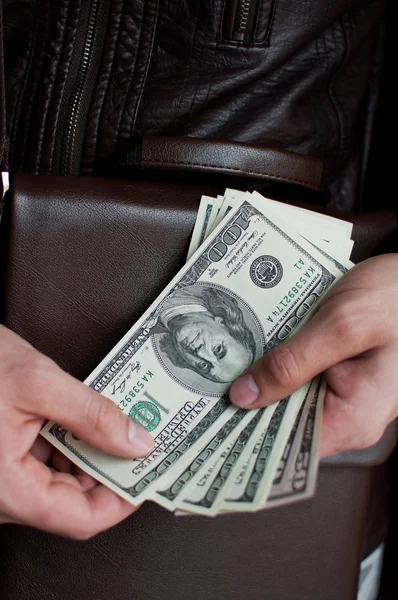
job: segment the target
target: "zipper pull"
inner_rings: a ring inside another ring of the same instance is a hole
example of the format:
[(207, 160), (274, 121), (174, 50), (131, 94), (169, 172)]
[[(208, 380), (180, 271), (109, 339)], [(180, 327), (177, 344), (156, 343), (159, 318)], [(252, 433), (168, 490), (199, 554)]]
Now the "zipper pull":
[(245, 37), (248, 29), (250, 9), (252, 5), (252, 0), (241, 0), (238, 4), (238, 9), (236, 15), (234, 31), (234, 38), (236, 41), (243, 42), (245, 41)]

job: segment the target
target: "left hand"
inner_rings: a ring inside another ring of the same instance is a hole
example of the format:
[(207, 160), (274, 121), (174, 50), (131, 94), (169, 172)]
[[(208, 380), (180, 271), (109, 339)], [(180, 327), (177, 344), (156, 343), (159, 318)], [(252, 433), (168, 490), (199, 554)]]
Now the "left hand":
[(291, 394), (316, 375), (324, 371), (328, 386), (325, 399), (320, 450), (320, 458), (348, 450), (362, 449), (372, 445), (379, 440), (389, 422), (398, 417), (398, 255), (391, 254), (368, 259), (351, 270), (335, 285), (321, 302), (318, 309), (312, 318), (303, 328), (281, 345), (254, 363), (230, 388), (230, 398), (233, 403), (242, 408), (257, 408), (266, 406)]
[(46, 419), (54, 420), (83, 440), (96, 448), (113, 455), (131, 459), (147, 455), (153, 449), (153, 439), (147, 431), (137, 425), (110, 400), (75, 379), (13, 332), (0, 325), (0, 523), (16, 523), (32, 526), (76, 539), (86, 539), (116, 524), (134, 512), (136, 508), (72, 464), (65, 456), (51, 446), (39, 433)]

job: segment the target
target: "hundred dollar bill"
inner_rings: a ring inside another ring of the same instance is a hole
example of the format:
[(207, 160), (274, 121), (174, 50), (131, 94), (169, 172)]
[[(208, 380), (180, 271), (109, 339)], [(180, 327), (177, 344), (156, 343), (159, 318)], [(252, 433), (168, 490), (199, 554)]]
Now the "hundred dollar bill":
[[(209, 516), (213, 516), (219, 512), (219, 507), (222, 501), (226, 482), (232, 474), (243, 452), (249, 443), (260, 420), (266, 409), (262, 409), (250, 415), (250, 420), (233, 440), (229, 444), (218, 460), (214, 461), (212, 465), (206, 469), (206, 472), (185, 491), (180, 501), (180, 508), (176, 510), (176, 514), (188, 514), (187, 511), (196, 514), (203, 514)], [(272, 414), (274, 407), (270, 407), (269, 411)]]
[[(305, 239), (309, 240), (318, 247), (337, 258), (341, 258), (347, 260), (351, 254), (354, 242), (350, 238), (353, 226), (352, 223), (326, 215), (295, 206), (282, 203), (265, 197), (255, 191), (250, 193), (259, 200), (282, 216), (286, 223), (301, 234)], [(227, 188), (225, 192), (223, 205), (221, 211), (226, 208), (229, 209), (237, 204), (244, 197), (244, 192), (237, 190)]]
[(216, 195), (218, 196), (214, 199), (214, 208), (211, 221), (209, 225), (209, 226), (206, 237), (214, 230), (216, 226), (215, 224), (221, 207), (224, 199), (224, 197), (220, 195)]
[(224, 486), (222, 498), (218, 499), (217, 504), (219, 512), (223, 512), (235, 511), (231, 505), (231, 501), (240, 498), (243, 494), (248, 482), (264, 440), (271, 418), (277, 405), (271, 405), (268, 409), (266, 413), (262, 415), (262, 419), (257, 422), (248, 441), (235, 462), (234, 468)]
[(223, 196), (218, 195), (216, 198), (210, 197), (205, 195), (201, 197), (198, 213), (191, 239), (190, 246), (188, 252), (187, 261), (197, 249), (199, 247), (215, 228), (215, 222), (221, 206), (223, 202)]
[(324, 240), (330, 242), (334, 241), (339, 242), (343, 239), (349, 240), (352, 233), (353, 224), (350, 222), (294, 205), (286, 204), (270, 199), (266, 199), (273, 205), (275, 210), (282, 210), (282, 205), (284, 208), (284, 218), (289, 222), (294, 220), (294, 218), (298, 219), (302, 225), (311, 229), (313, 234), (315, 233), (319, 238), (320, 234)]
[(286, 446), (270, 492), (265, 503), (265, 508), (283, 505), (313, 496), (315, 492), (317, 473), (317, 463), (319, 448), (323, 400), (325, 394), (326, 384), (321, 376), (313, 379), (291, 434), (289, 441)]
[[(286, 204), (267, 198), (256, 192), (251, 192), (260, 200), (272, 207), (288, 224), (302, 235), (323, 250), (335, 256), (343, 256), (347, 261), (352, 251), (354, 242), (350, 238), (353, 226), (350, 222), (295, 206)], [(203, 221), (202, 217), (199, 213), (196, 225), (203, 232), (207, 230), (207, 234), (218, 225), (225, 216), (248, 192), (227, 188), (223, 197), (223, 201), (217, 215), (210, 228)]]
[[(254, 194), (257, 198), (263, 198), (265, 202), (272, 206), (273, 210), (282, 215), (285, 221), (295, 227), (302, 226), (312, 229), (312, 234), (318, 237), (322, 234), (325, 235), (325, 241), (331, 242), (333, 241), (340, 242), (341, 239), (350, 239), (352, 232), (353, 224), (348, 221), (301, 207), (285, 203), (264, 197), (256, 191), (250, 193)], [(224, 206), (235, 206), (247, 192), (243, 192), (235, 189), (227, 188), (224, 194)]]
[[(319, 226), (324, 235), (328, 234), (329, 239), (318, 239), (312, 235), (312, 239), (318, 242), (323, 253), (325, 246), (328, 252), (343, 253), (348, 257), (351, 252), (353, 241), (348, 239), (352, 229), (352, 224), (335, 218), (314, 214), (307, 210), (289, 206), (264, 198), (257, 194), (258, 198), (273, 205), (289, 222), (299, 228), (301, 233), (309, 235), (310, 227), (317, 227), (316, 231), (319, 237)], [(271, 495), (277, 497), (280, 504), (298, 499), (297, 483), (289, 496), (286, 482), (297, 482), (297, 473), (290, 473), (289, 469), (298, 464), (297, 454), (301, 447), (303, 431), (309, 408), (308, 391), (307, 401), (303, 403), (295, 425), (292, 430), (281, 460), (280, 475), (283, 467), (283, 488), (285, 492), (282, 500), (281, 491), (281, 479), (276, 479), (272, 488)], [(207, 474), (199, 479), (195, 486), (196, 500), (193, 500), (193, 495), (183, 499), (180, 512), (187, 508), (184, 504), (192, 503), (191, 510), (205, 514), (216, 514), (224, 492), (227, 479), (226, 474), (230, 475), (232, 470), (221, 467), (223, 477), (215, 476), (213, 481), (210, 476), (210, 472), (216, 472), (214, 463), (207, 469)], [(313, 450), (319, 446), (319, 427), (311, 429), (314, 437), (310, 462), (305, 465), (306, 482), (302, 488), (300, 497), (309, 497), (314, 493), (315, 489), (317, 469), (317, 452)], [(244, 193), (237, 190), (227, 189), (223, 205), (220, 210), (217, 219), (221, 219), (242, 197)], [(314, 396), (310, 398), (313, 415), (312, 424), (319, 421), (322, 410), (322, 397)], [(248, 464), (247, 451), (251, 452), (251, 447), (241, 448), (241, 465)], [(344, 274), (347, 269), (329, 255), (327, 255)], [(318, 389), (318, 379), (311, 385), (311, 392)], [(179, 497), (187, 495), (187, 489), (180, 491)], [(339, 240), (338, 252), (335, 248), (336, 240)], [(254, 440), (254, 449), (259, 446), (258, 441)], [(345, 242), (346, 246), (342, 248), (340, 242)], [(287, 456), (291, 457), (289, 462), (285, 461)], [(308, 427), (306, 427), (307, 439), (308, 445)], [(271, 504), (276, 504), (276, 498)], [(197, 499), (200, 494), (202, 499)]]
[[(229, 404), (225, 393), (232, 382), (256, 359), (282, 342), (308, 317), (317, 302), (341, 275), (332, 263), (293, 231), (271, 209), (266, 211), (258, 200), (249, 196), (230, 211), (224, 220), (138, 321), (88, 378), (85, 383), (114, 401), (123, 412), (153, 433), (155, 446), (151, 454), (143, 459), (129, 460), (112, 457), (90, 447), (60, 426), (49, 422), (43, 430), (43, 435), (79, 466), (133, 504), (139, 504), (165, 485), (178, 471), (182, 473), (208, 442), (238, 411)], [(303, 398), (300, 390), (289, 399), (290, 424), (284, 419), (280, 425), (287, 437)]]
[(215, 228), (222, 219), (218, 217), (222, 205), (224, 200), (223, 196), (219, 195), (215, 198), (204, 195), (201, 198), (198, 212), (187, 256), (187, 260), (188, 260)]
[[(217, 459), (213, 459), (204, 474), (199, 473), (199, 477), (194, 468), (201, 464), (200, 455), (193, 461), (191, 467), (176, 477), (171, 484), (168, 490), (158, 491), (153, 499), (171, 510), (180, 507), (179, 512), (184, 513), (184, 509), (190, 508), (192, 512), (215, 516), (222, 500), (226, 482), (233, 470), (223, 444), (218, 444)], [(201, 229), (203, 235), (207, 237), (209, 229), (214, 228), (239, 200), (243, 197), (244, 193), (237, 190), (226, 189), (226, 196), (217, 196), (218, 204), (218, 215), (213, 225), (205, 224), (199, 213), (196, 225)], [(284, 217), (305, 229), (306, 222), (303, 215), (308, 212), (307, 218), (312, 224), (317, 223), (317, 216), (311, 222), (312, 212), (294, 207), (294, 211), (289, 211), (289, 206), (264, 198), (258, 194), (257, 197), (265, 203), (270, 202), (281, 211)], [(296, 434), (301, 434), (302, 429), (295, 426), (290, 434), (288, 442), (284, 451), (284, 456), (295, 439), (295, 446), (299, 447), (300, 439), (296, 439)], [(350, 224), (341, 221), (343, 227), (339, 231), (339, 235), (348, 235), (351, 231)], [(307, 468), (312, 473), (317, 471), (317, 456), (313, 455), (314, 464)], [(331, 219), (330, 228), (339, 226), (339, 220)], [(240, 452), (244, 456), (248, 449), (239, 444)], [(218, 466), (221, 461), (222, 476), (218, 476)], [(226, 455), (225, 463), (229, 465), (228, 469), (224, 467), (222, 457)], [(345, 268), (341, 267), (342, 273), (347, 272)], [(232, 455), (237, 460), (236, 450)], [(300, 416), (303, 412), (304, 403), (300, 411)], [(192, 243), (190, 249), (195, 250)], [(206, 201), (206, 195), (201, 200)], [(214, 482), (211, 476), (212, 472), (214, 476)], [(204, 447), (202, 454), (207, 451)], [(243, 435), (247, 443), (248, 438)], [(323, 241), (317, 240), (321, 245)], [(269, 462), (269, 467), (274, 463)], [(288, 471), (284, 471), (285, 477)], [(249, 430), (247, 425), (245, 431)]]
[(202, 196), (200, 203), (197, 217), (191, 239), (190, 245), (188, 250), (187, 259), (189, 259), (196, 250), (204, 241), (209, 234), (215, 218), (214, 198), (207, 196)]
[(191, 484), (184, 488), (187, 473), (183, 473), (167, 490), (161, 493), (169, 497), (170, 504), (158, 502), (169, 509), (175, 509), (178, 516), (188, 513), (214, 516), (220, 512), (243, 512), (256, 511), (265, 507), (264, 496), (272, 486), (274, 473), (281, 457), (288, 432), (286, 432), (281, 442), (279, 437), (283, 428), (283, 421), (291, 423), (291, 419), (286, 421), (289, 398), (281, 402), (251, 414), (249, 423), (242, 429), (242, 422), (239, 435), (235, 435), (228, 445), (224, 444), (213, 461), (206, 469), (200, 478), (196, 477)]
[[(213, 482), (209, 474), (211, 472), (217, 473), (213, 462), (207, 469), (206, 474), (201, 476), (195, 484), (196, 498), (195, 503), (191, 496), (185, 497), (193, 485), (181, 489), (179, 493), (174, 500), (174, 506), (177, 506), (178, 498), (184, 496), (183, 503), (179, 512), (184, 514), (185, 504), (192, 503), (191, 509), (202, 514), (216, 514), (225, 491), (226, 475), (230, 476), (232, 469), (221, 467), (222, 477), (216, 475)], [(264, 198), (257, 194), (259, 199), (278, 208), (280, 213), (303, 232), (308, 235), (308, 225), (323, 226), (326, 219), (329, 233), (333, 230), (333, 235), (329, 235), (332, 242), (333, 249), (324, 245), (328, 240), (317, 240), (318, 244), (327, 248), (327, 252), (333, 252), (336, 239), (342, 240), (342, 236), (350, 236), (352, 225), (343, 221), (321, 215), (314, 215), (308, 210), (289, 206)], [(293, 428), (283, 454), (284, 457), (289, 456), (291, 460), (286, 464), (282, 457), (280, 470), (285, 466), (283, 473), (283, 482), (297, 480), (294, 474), (289, 472), (289, 468), (297, 464), (297, 453), (300, 449), (302, 440), (304, 422), (307, 418), (309, 402), (308, 399), (301, 408), (297, 422)], [(307, 480), (301, 497), (308, 497), (314, 493), (317, 473), (317, 453), (313, 451), (311, 455), (311, 463), (306, 465)], [(227, 189), (223, 205), (220, 210), (218, 218), (223, 217), (245, 193), (239, 191)], [(240, 445), (240, 470), (244, 464), (247, 468), (249, 460), (248, 456), (253, 456), (261, 440), (254, 440), (254, 448)], [(313, 396), (311, 405), (314, 413), (312, 423), (318, 422), (322, 411), (322, 396), (316, 401), (316, 396)], [(315, 438), (312, 444), (312, 448), (318, 448), (319, 434), (319, 428), (311, 430)], [(347, 269), (329, 255), (325, 254), (341, 272), (345, 273)], [(348, 257), (352, 247), (352, 241), (348, 239), (350, 243), (345, 250)], [(291, 495), (292, 500), (300, 497), (295, 486), (295, 493)], [(283, 503), (289, 502), (287, 493), (283, 496)], [(272, 489), (272, 494), (277, 491), (277, 480)], [(318, 390), (318, 385), (312, 385), (311, 390)], [(279, 494), (279, 502), (282, 503), (282, 499)], [(237, 477), (242, 483), (242, 476)], [(308, 444), (308, 427), (306, 430)], [(342, 251), (340, 243), (338, 251)], [(295, 453), (291, 454), (293, 446)], [(201, 501), (197, 499), (201, 494)], [(261, 435), (266, 434), (262, 430)]]
[[(245, 489), (253, 483), (252, 475), (256, 472), (256, 483), (269, 476), (272, 482), (276, 460), (273, 465), (267, 460), (272, 451), (276, 451), (275, 436), (268, 448), (267, 456), (262, 456), (265, 460), (256, 462), (273, 415), (278, 408), (278, 403), (266, 410), (262, 409), (259, 420), (255, 414), (245, 431), (250, 430), (250, 439), (244, 438), (245, 444), (241, 444), (240, 452), (234, 456), (231, 470), (230, 465), (232, 456), (228, 455), (229, 463), (223, 464), (216, 474), (207, 489), (201, 494), (198, 487), (190, 492), (178, 508), (197, 513), (212, 516), (220, 512), (224, 512), (225, 498), (229, 496), (231, 486), (230, 481), (233, 476), (237, 475), (236, 482), (239, 481), (240, 495), (244, 493)], [(242, 455), (245, 449), (253, 446), (253, 440), (257, 452), (253, 452), (250, 458), (254, 455), (254, 460), (245, 462), (243, 472), (241, 471)], [(240, 504), (238, 510), (235, 506), (231, 510), (244, 511), (252, 510), (254, 506), (254, 500), (257, 495), (257, 490), (254, 490), (251, 500), (244, 508)], [(285, 414), (286, 402), (281, 402), (283, 409), (279, 413), (278, 423), (281, 424)], [(284, 449), (282, 445), (280, 452)]]
[[(224, 454), (228, 452), (228, 448), (233, 445), (236, 439), (240, 434), (242, 430), (253, 417), (248, 411), (238, 410), (223, 426), (209, 442), (203, 447), (201, 451), (182, 472), (178, 473), (169, 483), (167, 488), (158, 491), (150, 498), (159, 504), (170, 510), (174, 510), (180, 506), (183, 496), (190, 493), (190, 490), (194, 487), (202, 488), (205, 484), (211, 474), (224, 459)], [(205, 469), (202, 468), (206, 465)]]
[[(214, 223), (214, 228), (218, 226), (219, 224), (228, 213), (237, 203), (238, 202), (234, 199), (230, 201), (229, 199), (224, 196), (223, 201), (220, 208), (217, 216)], [(244, 193), (240, 191), (240, 198), (243, 197)]]
[[(263, 430), (267, 422), (263, 444), (262, 442), (258, 458), (249, 472), (243, 496), (245, 500), (244, 507), (241, 503), (238, 510), (251, 511), (260, 509), (261, 500), (268, 492), (272, 485), (275, 471), (278, 465), (299, 408), (306, 388), (302, 388), (299, 392), (275, 405), (263, 413), (260, 422)], [(227, 435), (219, 435), (219, 447), (218, 452), (213, 452), (210, 443), (205, 447), (194, 461), (182, 472), (174, 478), (167, 489), (157, 493), (151, 498), (169, 509), (186, 509), (188, 502), (183, 502), (185, 493), (189, 495), (190, 488), (184, 490), (185, 482), (190, 480), (195, 475), (209, 462), (211, 467), (217, 467), (223, 444), (227, 439)], [(221, 496), (217, 497), (215, 493), (221, 482), (219, 478), (211, 489), (204, 502), (191, 502), (191, 512), (210, 515), (215, 515), (222, 500)], [(239, 413), (243, 412), (247, 416), (247, 411), (238, 411), (222, 429), (229, 427), (233, 422), (243, 418)], [(209, 494), (213, 495), (213, 501), (211, 507), (208, 502)], [(163, 503), (158, 497), (163, 495)], [(236, 506), (231, 506), (232, 510), (236, 510)]]
[[(289, 434), (285, 434), (280, 440), (284, 420), (290, 408), (291, 396), (277, 403), (273, 413), (266, 429), (262, 428), (256, 444), (244, 468), (243, 472), (239, 474), (233, 485), (224, 492), (224, 497), (221, 508), (223, 512), (245, 512), (258, 511), (264, 507), (264, 499), (268, 494), (273, 482), (273, 477), (279, 462)], [(294, 422), (294, 417), (298, 414), (296, 409), (293, 419), (289, 419), (290, 427)], [(267, 470), (270, 475), (265, 477)]]
[[(252, 192), (256, 198), (264, 202), (265, 206), (271, 206), (290, 226), (321, 251), (327, 254), (329, 258), (337, 263), (336, 256), (348, 261), (354, 242), (349, 237), (352, 230), (352, 224), (342, 220), (313, 212), (302, 208), (285, 204), (265, 197), (256, 192)], [(200, 209), (197, 218), (188, 254), (188, 259), (202, 242), (217, 226), (229, 211), (244, 197), (247, 192), (227, 188), (224, 196), (217, 196), (217, 206), (211, 213), (211, 218), (207, 220), (204, 208), (207, 202), (216, 200), (206, 196), (202, 196)], [(215, 213), (218, 212), (214, 220)], [(347, 271), (346, 267), (343, 271)]]

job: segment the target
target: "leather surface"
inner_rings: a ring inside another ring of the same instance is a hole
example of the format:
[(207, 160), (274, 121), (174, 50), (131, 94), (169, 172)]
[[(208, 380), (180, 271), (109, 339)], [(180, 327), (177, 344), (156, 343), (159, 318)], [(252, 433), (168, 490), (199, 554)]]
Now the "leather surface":
[(79, 178), (33, 177), (13, 175), (12, 188), (19, 191), (11, 203), (11, 217), (4, 320), (7, 325), (34, 343), (38, 349), (54, 358), (63, 368), (80, 378), (85, 378), (144, 311), (184, 263), (202, 189), (189, 185), (120, 181), (102, 178)]
[[(85, 131), (85, 143), (81, 171), (86, 174), (93, 173), (101, 162), (130, 140), (134, 129), (148, 135), (174, 135), (238, 141), (267, 146), (317, 157), (323, 161), (325, 199), (339, 209), (349, 210), (354, 207), (358, 177), (363, 165), (361, 150), (374, 110), (374, 98), (377, 93), (377, 76), (369, 83), (369, 75), (379, 58), (379, 36), (384, 0), (334, 0), (327, 3), (296, 0), (275, 0), (271, 12), (269, 0), (262, 0), (255, 43), (235, 44), (223, 39), (222, 32), (227, 8), (234, 0), (186, 0), (182, 3), (165, 0), (111, 0), (105, 43)], [(65, 0), (61, 3), (48, 0), (3, 0), (6, 96), (11, 146), (11, 169), (34, 173), (50, 174), (54, 153), (54, 143), (63, 92), (73, 50), (81, 0)]]
[(172, 169), (192, 171), (199, 173), (215, 173), (264, 179), (296, 185), (318, 191), (321, 187), (322, 163), (319, 159), (279, 150), (263, 147), (223, 141), (165, 136), (144, 136), (142, 142), (142, 150), (141, 167), (145, 169)]
[[(262, 513), (219, 517), (212, 519), (201, 517), (176, 517), (157, 506), (147, 503), (134, 515), (122, 524), (88, 542), (73, 542), (23, 527), (2, 526), (0, 530), (0, 597), (4, 600), (159, 600), (171, 598), (178, 600), (242, 600), (246, 598), (253, 600), (355, 600), (357, 580), (368, 506), (374, 481), (378, 483), (377, 469), (335, 469), (323, 468), (320, 474), (316, 499)], [(385, 513), (381, 530), (385, 532)]]

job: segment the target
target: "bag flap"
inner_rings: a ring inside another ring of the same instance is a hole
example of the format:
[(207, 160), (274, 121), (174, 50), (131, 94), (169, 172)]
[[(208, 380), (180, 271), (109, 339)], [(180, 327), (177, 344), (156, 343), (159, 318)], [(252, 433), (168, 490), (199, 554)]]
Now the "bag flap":
[[(223, 190), (199, 185), (145, 181), (131, 181), (89, 177), (37, 177), (15, 174), (8, 195), (2, 226), (7, 258), (3, 273), (5, 286), (3, 313), (3, 323), (55, 360), (61, 367), (80, 379), (85, 378), (141, 315), (185, 262), (190, 238), (201, 194), (215, 195)], [(396, 429), (392, 426), (384, 438), (369, 451), (348, 453), (327, 461), (327, 465), (371, 465), (384, 462), (396, 443)]]

